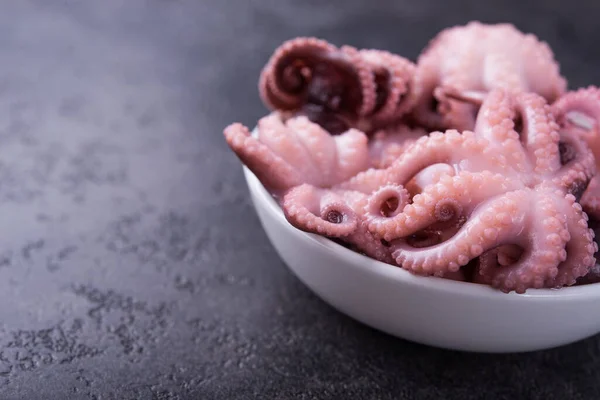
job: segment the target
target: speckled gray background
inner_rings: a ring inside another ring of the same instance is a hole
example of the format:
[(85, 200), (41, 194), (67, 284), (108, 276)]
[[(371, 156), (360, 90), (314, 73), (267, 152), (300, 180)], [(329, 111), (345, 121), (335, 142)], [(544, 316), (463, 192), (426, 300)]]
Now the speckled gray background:
[(270, 245), (249, 202), (239, 163), (225, 145), (221, 129), (234, 120), (251, 125), (266, 111), (258, 100), (256, 84), (260, 69), (279, 42), (297, 35), (316, 35), (340, 44), (388, 49), (414, 58), (432, 35), (444, 27), (477, 18), (486, 21), (511, 21), (551, 43), (573, 87), (600, 82), (599, 23), (600, 1), (376, 1), (342, 0), (338, 1), (48, 0), (0, 0), (0, 307), (0, 399), (517, 399), (596, 399), (600, 397), (600, 339), (595, 337), (564, 348), (530, 354), (493, 356), (442, 351), (386, 336), (348, 319), (317, 299), (286, 269)]

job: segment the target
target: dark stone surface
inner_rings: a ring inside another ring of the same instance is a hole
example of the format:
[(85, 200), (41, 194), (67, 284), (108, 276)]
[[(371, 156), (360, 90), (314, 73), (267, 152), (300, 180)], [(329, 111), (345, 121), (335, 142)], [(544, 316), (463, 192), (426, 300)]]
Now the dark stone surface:
[(550, 43), (573, 87), (600, 82), (599, 24), (600, 2), (553, 1), (322, 1), (62, 0), (0, 0), (0, 225), (3, 229), (0, 251), (0, 399), (418, 399), (598, 399), (600, 391), (600, 339), (596, 337), (563, 348), (530, 354), (491, 356), (444, 351), (410, 343), (378, 333), (338, 313), (311, 294), (283, 265), (262, 231), (249, 200), (239, 164), (222, 140), (222, 128), (235, 120), (251, 125), (265, 112), (255, 90), (259, 71), (274, 48), (284, 40), (299, 35), (317, 35), (339, 44), (383, 48), (414, 58), (432, 35), (444, 27), (473, 19), (514, 22), (520, 28), (537, 34)]

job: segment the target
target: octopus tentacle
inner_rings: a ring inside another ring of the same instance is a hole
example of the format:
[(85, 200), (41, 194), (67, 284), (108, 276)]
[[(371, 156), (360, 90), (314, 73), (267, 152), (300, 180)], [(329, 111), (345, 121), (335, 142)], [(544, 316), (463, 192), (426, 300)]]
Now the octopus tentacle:
[(527, 151), (534, 162), (534, 172), (538, 174), (548, 174), (556, 172), (560, 167), (560, 163), (559, 150), (557, 145), (559, 140), (558, 126), (555, 121), (550, 109), (543, 97), (534, 93), (523, 93), (514, 97), (515, 101), (517, 115), (516, 118), (517, 122), (521, 120), (522, 131), (520, 133), (518, 123), (515, 130), (519, 133)]
[[(386, 169), (381, 171), (381, 175), (385, 176), (384, 183), (393, 183), (404, 185), (420, 171), (432, 165), (440, 163), (453, 164), (453, 161), (458, 161), (465, 158), (482, 157), (489, 152), (486, 141), (476, 138), (472, 132), (466, 132), (460, 133), (454, 130), (449, 130), (444, 133), (438, 132), (433, 132), (426, 136), (419, 139), (391, 165)], [(368, 169), (351, 180), (341, 184), (344, 187), (354, 187), (361, 191), (366, 188), (357, 187), (364, 180), (363, 175), (375, 175)], [(372, 191), (372, 186), (366, 189)]]
[[(339, 153), (337, 149), (339, 146), (335, 140), (331, 140), (330, 135), (322, 128), (318, 125), (310, 122), (306, 117), (300, 116), (288, 120), (287, 125), (295, 134), (288, 132), (288, 136), (293, 137), (300, 143), (304, 151), (298, 150), (297, 156), (302, 154), (306, 154), (302, 161), (304, 169), (309, 166), (314, 168), (316, 173), (323, 175), (323, 181), (331, 181), (336, 178), (332, 176), (336, 170)], [(366, 144), (367, 138), (362, 134), (363, 147)], [(307, 158), (313, 162), (306, 163)], [(259, 134), (262, 131), (259, 125)], [(362, 161), (363, 165), (366, 162)]]
[(478, 136), (486, 139), (496, 145), (506, 146), (508, 142), (517, 144), (520, 140), (519, 130), (518, 126), (522, 121), (516, 123), (515, 120), (516, 115), (513, 103), (513, 98), (506, 90), (494, 90), (490, 92), (482, 103), (475, 127), (475, 131)]
[(234, 123), (225, 128), (224, 133), (226, 141), (230, 147), (241, 161), (251, 170), (268, 190), (275, 192), (282, 191), (300, 184), (303, 182), (303, 177), (283, 159), (277, 155), (267, 146), (251, 136), (248, 128), (239, 123)]
[(577, 203), (575, 197), (569, 194), (565, 196), (559, 191), (556, 195), (558, 199), (557, 209), (560, 211), (557, 217), (565, 221), (566, 227), (561, 233), (565, 238), (568, 237), (568, 241), (564, 249), (566, 253), (566, 258), (558, 267), (558, 273), (546, 286), (553, 287), (569, 286), (574, 284), (576, 280), (586, 275), (589, 271), (596, 263), (594, 255), (598, 250), (598, 246), (594, 241), (594, 232), (588, 227), (587, 216), (585, 218), (581, 205)]
[(341, 135), (333, 137), (334, 142), (337, 150), (337, 163), (332, 182), (341, 182), (350, 178), (358, 173), (367, 169), (370, 164), (370, 160), (368, 146), (368, 139), (364, 133), (355, 129), (350, 129)]
[(261, 72), (259, 80), (259, 94), (264, 103), (272, 109), (291, 110), (299, 107), (308, 88), (308, 84), (312, 76), (312, 69), (316, 60), (334, 51), (336, 47), (324, 41), (313, 37), (300, 37), (285, 42), (277, 48)]
[(567, 93), (552, 104), (552, 111), (555, 116), (561, 128), (585, 140), (596, 155), (600, 150), (600, 88), (593, 86), (592, 86)]
[(387, 81), (387, 84), (381, 84), (377, 85), (378, 90), (377, 95), (377, 102), (374, 110), (373, 119), (383, 121), (391, 120), (405, 113), (412, 108), (412, 104), (411, 99), (408, 95), (416, 66), (411, 62), (403, 58), (386, 51), (376, 50), (361, 50), (360, 53), (363, 58), (372, 65), (375, 76), (375, 81)]
[[(461, 134), (455, 130), (449, 130), (445, 132), (433, 132), (426, 136), (419, 139), (391, 165), (383, 170), (370, 169), (362, 172), (347, 181), (340, 183), (337, 187), (349, 190), (356, 190), (365, 193), (369, 193), (386, 184), (392, 183), (405, 185), (422, 170), (435, 164), (443, 163), (467, 169), (476, 169), (482, 165), (493, 172), (502, 172), (509, 174), (513, 171), (510, 162), (503, 154), (499, 154), (489, 143), (486, 139), (479, 138), (472, 132), (466, 131)], [(462, 161), (468, 159), (468, 164)]]
[[(440, 83), (440, 74), (437, 68), (439, 61), (436, 59), (426, 59), (420, 56), (417, 63), (417, 67), (413, 81), (414, 87), (411, 95), (411, 102), (415, 104), (411, 114), (412, 119), (414, 119), (417, 125), (423, 126), (435, 130), (441, 130), (450, 125), (443, 114), (439, 110), (440, 103), (439, 96), (439, 92), (434, 92)], [(453, 124), (453, 128), (459, 129), (461, 128)]]
[(451, 239), (433, 246), (421, 248), (415, 248), (411, 246), (404, 240), (399, 240), (392, 242), (392, 254), (399, 266), (417, 274), (443, 276), (448, 272), (455, 272), (483, 253), (489, 250), (504, 244), (513, 244), (518, 238), (527, 220), (527, 207), (522, 201), (522, 197), (527, 195), (526, 190), (517, 190), (489, 200), (482, 204), (473, 211), (470, 217)]
[(337, 189), (358, 191), (365, 194), (371, 193), (380, 187), (392, 183), (389, 178), (389, 169), (379, 169), (371, 168), (357, 174), (349, 179), (334, 186)]
[[(583, 191), (580, 201), (585, 211), (596, 218), (600, 218), (600, 177), (597, 173), (600, 162), (600, 88), (591, 86), (567, 93), (552, 104), (552, 110), (561, 128), (563, 153), (571, 154), (574, 159), (563, 174), (568, 176), (557, 178), (564, 180), (563, 186), (576, 184), (578, 190)], [(583, 139), (593, 154), (577, 148), (577, 138)], [(586, 188), (581, 182), (585, 182), (585, 176), (590, 181)], [(591, 163), (595, 163), (595, 168), (592, 167)]]
[(292, 189), (285, 195), (282, 201), (282, 207), (287, 220), (298, 229), (308, 232), (320, 234), (329, 237), (338, 238), (345, 243), (350, 245), (366, 255), (383, 262), (392, 264), (393, 260), (388, 245), (368, 232), (363, 223), (363, 215), (367, 200), (365, 195), (359, 192), (341, 191), (317, 188), (309, 185), (303, 185)]
[(520, 140), (519, 127), (522, 123), (517, 117), (513, 103), (513, 99), (507, 91), (503, 90), (492, 90), (483, 102), (475, 126), (475, 132), (477, 136), (487, 140), (495, 146), (501, 147), (509, 162), (514, 170), (524, 172), (528, 170), (529, 164), (526, 153)]
[(292, 189), (286, 193), (282, 200), (282, 207), (287, 220), (295, 227), (302, 230), (325, 235), (331, 237), (341, 237), (350, 235), (356, 231), (358, 224), (358, 218), (355, 212), (346, 202), (343, 197), (330, 190), (323, 190), (307, 184), (303, 184)]
[[(573, 196), (569, 195), (565, 198), (560, 190), (553, 194), (546, 189), (536, 193), (535, 214), (531, 216), (525, 235), (529, 237), (524, 252), (516, 262), (501, 266), (498, 252), (489, 252), (481, 256), (477, 280), (507, 292), (513, 290), (523, 294), (528, 288), (559, 287), (574, 284), (577, 278), (584, 276), (595, 262), (593, 255), (596, 248), (591, 242), (592, 238), (585, 221), (581, 216)], [(574, 232), (582, 235), (586, 239), (582, 242), (579, 236), (573, 237)], [(562, 199), (567, 200), (566, 206)], [(545, 234), (540, 232), (552, 232)]]
[[(293, 130), (295, 121), (290, 120), (285, 124), (277, 114), (270, 114), (260, 119), (257, 124), (258, 132), (258, 140), (269, 148), (275, 154), (283, 156), (286, 162), (300, 174), (306, 176), (314, 175), (319, 173), (319, 166), (312, 162), (306, 162), (308, 159), (312, 160), (311, 152), (306, 146), (300, 138), (296, 129)], [(326, 140), (320, 140), (321, 147), (329, 141)]]
[[(365, 218), (369, 231), (387, 241), (409, 236), (415, 234), (433, 224), (463, 217), (468, 218), (475, 207), (489, 198), (500, 195), (506, 192), (522, 188), (524, 186), (517, 181), (508, 179), (501, 175), (486, 171), (479, 173), (473, 173), (464, 171), (453, 177), (447, 176), (442, 177), (439, 183), (426, 187), (422, 193), (415, 196), (412, 200), (412, 204), (407, 204), (408, 199), (396, 197), (398, 204), (404, 206), (402, 212), (390, 215), (382, 213), (374, 207), (369, 208)], [(383, 204), (391, 195), (385, 189), (374, 193), (368, 202), (372, 204)]]
[(359, 78), (362, 97), (362, 101), (360, 107), (357, 111), (358, 116), (363, 116), (369, 114), (375, 108), (377, 99), (376, 98), (376, 84), (375, 77), (369, 67), (369, 63), (363, 58), (359, 50), (350, 46), (342, 46), (340, 51), (348, 56), (349, 62), (357, 70)]
[[(559, 187), (574, 195), (577, 199), (582, 201), (582, 197), (588, 190), (590, 181), (596, 176), (597, 169), (595, 157), (587, 145), (584, 140), (563, 130), (560, 135), (561, 138), (558, 146), (559, 150), (561, 168), (554, 174), (553, 182)], [(589, 190), (590, 194), (593, 189)]]
[[(369, 197), (365, 209), (367, 227), (371, 224), (371, 220), (381, 217), (384, 218), (392, 218), (400, 214), (405, 206), (409, 204), (410, 199), (409, 194), (402, 186), (396, 185), (387, 185), (380, 188)], [(369, 228), (369, 231), (373, 232), (373, 230)]]
[(412, 129), (403, 124), (392, 128), (375, 132), (371, 137), (369, 141), (369, 148), (371, 161), (371, 165), (375, 168), (379, 169), (383, 169), (388, 167), (406, 151), (410, 148), (415, 141), (427, 134), (425, 130), (418, 128)]
[(312, 121), (320, 124), (332, 134), (338, 134), (352, 127), (366, 131), (370, 131), (386, 124), (399, 121), (412, 107), (410, 91), (415, 68), (414, 64), (406, 59), (388, 52), (376, 50), (359, 50), (350, 46), (337, 47), (322, 40), (314, 38), (298, 38), (282, 44), (273, 54), (261, 73), (259, 88), (261, 99), (270, 109), (284, 112), (285, 116), (306, 115)]

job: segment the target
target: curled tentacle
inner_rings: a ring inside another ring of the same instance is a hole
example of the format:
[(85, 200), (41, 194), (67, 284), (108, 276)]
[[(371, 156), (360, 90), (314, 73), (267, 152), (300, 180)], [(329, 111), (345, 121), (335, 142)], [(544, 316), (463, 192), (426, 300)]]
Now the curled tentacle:
[[(414, 235), (433, 225), (438, 224), (437, 230), (443, 230), (444, 223), (452, 220), (464, 222), (478, 205), (490, 198), (524, 187), (518, 181), (510, 180), (499, 174), (494, 174), (487, 172), (475, 173), (464, 172), (452, 177), (447, 175), (441, 178), (440, 182), (426, 187), (422, 193), (415, 196), (412, 200), (412, 204), (406, 204), (406, 201), (397, 203), (401, 205), (405, 205), (401, 212), (390, 215), (383, 214), (373, 209), (369, 209), (365, 217), (369, 231), (387, 241)], [(377, 192), (372, 196), (377, 200), (373, 200), (376, 204), (378, 200), (386, 197)], [(455, 224), (452, 228), (456, 228)]]
[(524, 229), (523, 240), (519, 243), (523, 251), (518, 259), (503, 263), (498, 248), (481, 256), (476, 281), (488, 284), (506, 292), (514, 290), (518, 293), (524, 293), (528, 288), (559, 287), (574, 284), (576, 279), (585, 275), (595, 261), (593, 255), (596, 248), (591, 243), (591, 236), (586, 223), (581, 216), (581, 206), (577, 207), (573, 196), (568, 194), (566, 199), (560, 189), (554, 193), (542, 189), (535, 197), (535, 209)]
[(585, 140), (597, 156), (600, 151), (600, 88), (590, 86), (590, 87), (566, 93), (552, 104), (552, 111), (555, 116), (561, 128)]
[(569, 238), (565, 247), (566, 258), (558, 267), (558, 274), (548, 284), (549, 287), (557, 287), (570, 286), (574, 284), (576, 280), (588, 274), (589, 270), (596, 264), (595, 254), (598, 250), (598, 246), (594, 240), (595, 233), (588, 227), (587, 218), (584, 214), (581, 205), (577, 203), (575, 197), (569, 194), (565, 196), (559, 190), (556, 194), (557, 209), (559, 212), (557, 217), (566, 222), (566, 228), (563, 232), (564, 236)]
[[(552, 106), (552, 110), (559, 124), (561, 130), (563, 146), (562, 153), (570, 155), (573, 159), (570, 163), (571, 167), (566, 169), (563, 186), (570, 184), (575, 185), (580, 191), (581, 203), (585, 211), (596, 218), (600, 218), (600, 178), (597, 174), (600, 161), (600, 88), (590, 86), (590, 87), (567, 93), (555, 102)], [(584, 140), (592, 154), (578, 146), (576, 137)], [(586, 176), (590, 185), (584, 186)], [(596, 163), (593, 169), (591, 163)]]
[(343, 197), (330, 190), (324, 190), (305, 184), (294, 188), (287, 192), (282, 201), (282, 206), (286, 219), (295, 227), (302, 230), (320, 234), (330, 237), (342, 237), (350, 235), (356, 231), (359, 221), (356, 212), (351, 208)]
[(301, 230), (326, 236), (338, 238), (358, 251), (382, 262), (393, 263), (390, 250), (388, 244), (373, 236), (365, 227), (363, 221), (364, 211), (368, 201), (364, 194), (357, 192), (322, 189), (307, 185), (302, 185), (291, 190), (285, 195), (282, 201), (282, 207), (286, 218), (292, 225)]
[[(359, 76), (345, 58), (335, 57), (340, 52), (335, 46), (320, 39), (308, 37), (300, 37), (285, 42), (277, 48), (261, 72), (259, 83), (259, 91), (261, 98), (268, 107), (274, 110), (291, 111), (299, 108), (306, 102), (308, 97), (317, 95), (313, 86), (326, 85), (330, 92), (321, 95), (330, 95), (327, 101), (334, 103), (341, 101), (340, 94), (347, 94), (346, 101), (360, 102), (360, 91), (356, 91), (359, 87)], [(354, 85), (351, 85), (355, 92), (351, 93), (343, 93), (347, 89), (346, 80), (354, 81)], [(326, 61), (332, 61), (328, 65)]]
[(415, 65), (406, 59), (385, 51), (377, 50), (361, 50), (360, 53), (363, 59), (369, 63), (373, 71), (377, 89), (376, 96), (376, 103), (372, 113), (372, 118), (383, 123), (396, 120), (412, 108), (412, 99), (409, 95), (415, 70)]
[(520, 238), (520, 234), (527, 219), (527, 207), (522, 201), (522, 197), (528, 193), (524, 190), (518, 190), (487, 201), (479, 206), (471, 213), (470, 217), (460, 228), (451, 239), (429, 247), (415, 248), (404, 240), (399, 240), (392, 242), (392, 254), (398, 265), (417, 274), (443, 276), (449, 272), (455, 272), (486, 251), (505, 244), (512, 244)]
[(384, 218), (392, 218), (398, 215), (409, 202), (409, 194), (402, 186), (392, 185), (388, 185), (382, 187), (370, 196), (369, 196), (365, 210), (368, 224), (370, 218), (377, 216)]
[(560, 135), (560, 141), (558, 145), (561, 168), (554, 174), (553, 180), (557, 186), (574, 195), (578, 201), (583, 201), (584, 194), (593, 192), (593, 188), (588, 191), (590, 181), (596, 176), (597, 168), (594, 155), (584, 140), (563, 130)]
[(352, 127), (367, 131), (400, 119), (412, 107), (411, 98), (408, 94), (415, 68), (413, 63), (401, 57), (384, 51), (370, 50), (358, 50), (350, 46), (337, 47), (317, 38), (297, 38), (284, 43), (275, 51), (262, 71), (259, 86), (261, 98), (270, 109), (290, 113), (290, 115), (305, 115), (312, 121), (319, 124), (332, 134), (338, 134)]

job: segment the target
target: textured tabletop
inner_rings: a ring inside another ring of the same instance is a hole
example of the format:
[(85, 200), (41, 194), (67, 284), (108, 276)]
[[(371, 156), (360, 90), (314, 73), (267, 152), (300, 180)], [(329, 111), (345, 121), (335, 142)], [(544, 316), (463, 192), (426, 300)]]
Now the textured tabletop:
[(436, 32), (447, 26), (477, 19), (487, 22), (510, 21), (550, 42), (572, 87), (600, 83), (599, 23), (600, 2), (553, 1), (406, 1), (88, 0), (0, 0), (0, 224), (3, 228), (0, 249), (0, 399), (517, 399), (597, 399), (600, 392), (600, 338), (592, 338), (563, 348), (521, 355), (479, 355), (438, 350), (387, 336), (346, 318), (317, 298), (286, 269), (263, 232), (249, 200), (240, 164), (225, 145), (221, 129), (234, 120), (251, 125), (266, 112), (258, 98), (256, 86), (259, 71), (277, 44), (297, 35), (315, 35), (339, 44), (386, 49), (414, 58)]

